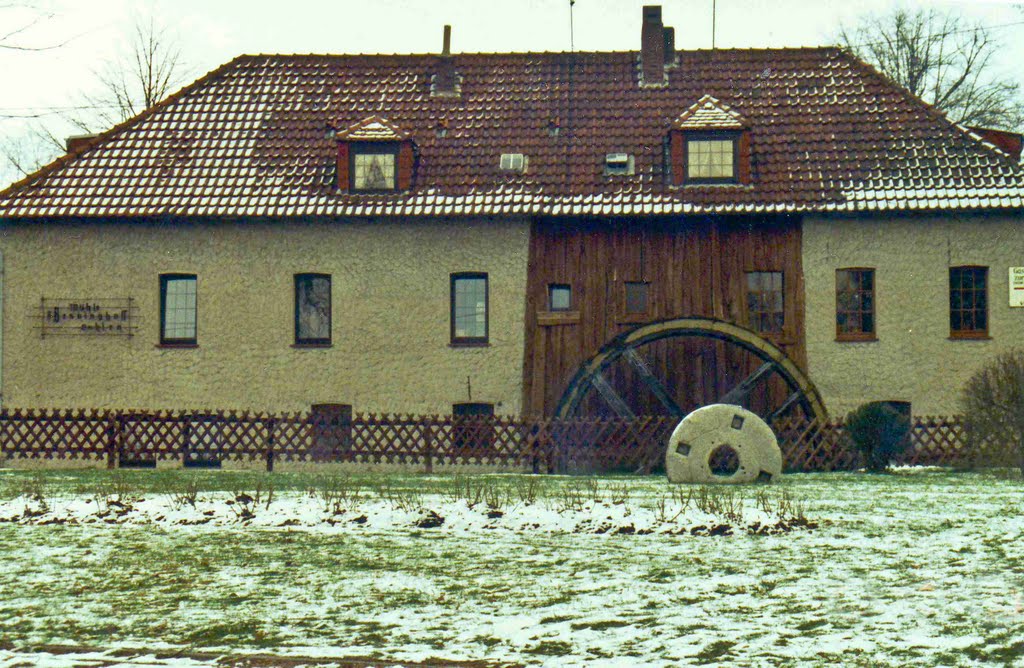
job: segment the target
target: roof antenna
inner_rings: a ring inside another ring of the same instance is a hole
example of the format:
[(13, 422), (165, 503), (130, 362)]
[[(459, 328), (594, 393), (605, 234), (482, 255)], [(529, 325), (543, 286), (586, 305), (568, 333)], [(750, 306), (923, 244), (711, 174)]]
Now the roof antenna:
[(570, 187), (572, 174), (571, 160), (574, 131), (573, 130), (573, 97), (574, 91), (573, 72), (575, 64), (573, 18), (573, 7), (576, 0), (569, 0), (570, 28), (570, 53), (568, 61), (566, 105), (566, 132), (565, 155), (565, 168), (566, 188)]
[(712, 49), (715, 49), (716, 41), (716, 24), (717, 4), (717, 0), (712, 0)]
[(574, 52), (574, 38), (573, 15), (573, 7), (575, 3), (575, 0), (569, 0), (570, 31), (570, 52)]

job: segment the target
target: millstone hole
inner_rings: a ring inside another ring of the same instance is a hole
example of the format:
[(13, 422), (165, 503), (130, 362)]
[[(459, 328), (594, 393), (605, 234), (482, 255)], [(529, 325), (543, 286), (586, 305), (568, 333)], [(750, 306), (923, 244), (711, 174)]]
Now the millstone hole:
[(766, 471), (762, 471), (758, 475), (756, 482), (760, 483), (769, 484), (772, 480), (772, 474)]
[(731, 427), (736, 430), (741, 430), (743, 426), (744, 422), (744, 418), (740, 415), (737, 414), (732, 418)]
[(718, 476), (730, 476), (736, 473), (739, 468), (739, 458), (738, 454), (734, 448), (727, 444), (723, 444), (716, 447), (710, 454), (708, 458), (709, 468), (712, 474)]
[(689, 456), (691, 449), (690, 445), (684, 442), (680, 442), (676, 449), (677, 453), (683, 456)]

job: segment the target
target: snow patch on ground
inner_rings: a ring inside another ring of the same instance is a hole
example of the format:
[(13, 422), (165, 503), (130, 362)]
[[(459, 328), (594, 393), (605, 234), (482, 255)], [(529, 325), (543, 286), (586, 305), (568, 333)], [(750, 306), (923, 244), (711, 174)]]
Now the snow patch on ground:
[(689, 504), (665, 502), (661, 505), (595, 500), (573, 501), (570, 508), (552, 498), (495, 507), (489, 505), (434, 496), (418, 496), (413, 499), (360, 499), (348, 503), (326, 502), (309, 493), (288, 492), (257, 499), (246, 493), (212, 492), (186, 502), (173, 495), (75, 496), (55, 499), (25, 493), (0, 504), (0, 523), (39, 525), (111, 525), (187, 527), (196, 526), (271, 529), (288, 528), (336, 533), (369, 533), (408, 530), (434, 530), (444, 534), (474, 533), (486, 531), (644, 535), (653, 534), (731, 535), (754, 533), (765, 535), (817, 527), (814, 522), (747, 506), (738, 513), (705, 511)]

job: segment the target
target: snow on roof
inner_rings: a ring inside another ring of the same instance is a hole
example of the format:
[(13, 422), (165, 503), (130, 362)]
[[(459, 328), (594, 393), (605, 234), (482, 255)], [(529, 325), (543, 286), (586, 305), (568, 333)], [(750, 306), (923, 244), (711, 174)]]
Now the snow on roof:
[[(459, 97), (430, 96), (437, 56), (240, 56), (175, 95), (0, 193), (0, 216), (8, 218), (103, 217), (244, 217), (498, 215), (646, 215), (713, 213), (1018, 209), (1024, 207), (1024, 171), (1008, 156), (951, 124), (947, 119), (848, 54), (836, 48), (681, 51), (664, 87), (646, 88), (637, 85), (636, 52), (583, 53), (468, 54), (451, 56), (462, 79)], [(675, 121), (683, 130), (699, 123), (706, 129), (744, 127), (750, 134), (750, 183), (740, 187), (670, 184), (663, 145)], [(337, 141), (411, 139), (418, 157), (413, 189), (404, 192), (359, 194), (336, 189)], [(604, 156), (618, 151), (635, 155), (635, 176), (610, 179), (603, 174)], [(500, 171), (498, 157), (512, 148), (530, 156), (530, 169), (522, 175)]]

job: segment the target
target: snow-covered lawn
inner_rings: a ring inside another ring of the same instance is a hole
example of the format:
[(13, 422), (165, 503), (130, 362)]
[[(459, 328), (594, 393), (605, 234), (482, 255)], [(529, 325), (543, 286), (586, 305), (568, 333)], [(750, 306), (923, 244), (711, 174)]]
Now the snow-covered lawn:
[[(379, 657), (382, 665), (438, 659), (558, 666), (761, 665), (1024, 665), (1024, 485), (1019, 476), (904, 469), (892, 475), (812, 474), (785, 476), (780, 484), (734, 490), (676, 487), (657, 477), (566, 478), (513, 475), (458, 477), (384, 474), (352, 476), (181, 471), (0, 473), (0, 665), (215, 665), (208, 652), (325, 657)], [(105, 652), (60, 654), (29, 649), (39, 645), (73, 645)], [(135, 650), (112, 661), (111, 649)]]

